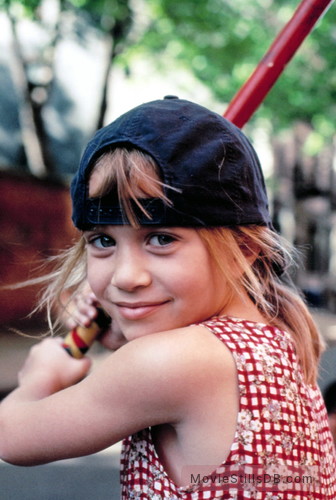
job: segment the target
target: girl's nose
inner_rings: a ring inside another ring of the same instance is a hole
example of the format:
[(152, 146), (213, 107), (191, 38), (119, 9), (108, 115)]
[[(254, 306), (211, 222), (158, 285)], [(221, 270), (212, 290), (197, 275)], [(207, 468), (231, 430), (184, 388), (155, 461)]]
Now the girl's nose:
[(144, 259), (137, 255), (131, 255), (119, 255), (116, 259), (115, 266), (111, 281), (112, 285), (120, 289), (129, 292), (141, 288), (149, 286), (152, 280), (151, 274), (145, 265)]

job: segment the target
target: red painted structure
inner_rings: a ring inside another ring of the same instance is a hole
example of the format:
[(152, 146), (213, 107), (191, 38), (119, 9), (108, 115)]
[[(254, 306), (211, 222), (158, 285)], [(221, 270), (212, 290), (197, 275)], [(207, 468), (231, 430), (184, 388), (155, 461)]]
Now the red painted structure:
[[(37, 275), (36, 271), (37, 267), (46, 262), (46, 258), (69, 246), (75, 236), (70, 217), (71, 212), (68, 188), (49, 182), (41, 181), (32, 177), (15, 175), (5, 172), (0, 172), (0, 286), (24, 281)], [(25, 287), (14, 290), (0, 289), (0, 322), (6, 322), (20, 319), (29, 314), (36, 304), (36, 295), (39, 287)]]

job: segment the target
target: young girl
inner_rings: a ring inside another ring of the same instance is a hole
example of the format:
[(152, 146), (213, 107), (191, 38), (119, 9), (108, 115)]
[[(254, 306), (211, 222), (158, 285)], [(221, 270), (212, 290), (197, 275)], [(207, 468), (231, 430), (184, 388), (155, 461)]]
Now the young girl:
[[(66, 255), (45, 297), (50, 309), (68, 288), (79, 292), (87, 281), (95, 299), (113, 320), (100, 341), (115, 351), (90, 374), (90, 359), (73, 360), (62, 347), (62, 339), (48, 339), (33, 348), (19, 376), (19, 386), (0, 406), (0, 450), (2, 459), (18, 465), (33, 465), (97, 452), (122, 439), (121, 475), (122, 499), (259, 499), (268, 500), (335, 499), (336, 492), (334, 448), (321, 395), (315, 383), (321, 341), (307, 309), (295, 291), (284, 284), (288, 256), (271, 224), (264, 183), (256, 153), (242, 132), (220, 116), (196, 104), (172, 97), (138, 106), (95, 134), (87, 147), (71, 188), (74, 224), (82, 232), (78, 243)], [(85, 318), (85, 300), (79, 299), (80, 308)], [(88, 316), (94, 311), (88, 306)]]

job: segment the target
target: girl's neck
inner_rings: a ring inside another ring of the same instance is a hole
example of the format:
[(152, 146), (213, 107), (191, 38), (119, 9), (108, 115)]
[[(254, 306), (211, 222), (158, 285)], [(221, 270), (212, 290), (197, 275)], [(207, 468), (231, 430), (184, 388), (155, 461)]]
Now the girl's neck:
[(247, 295), (243, 300), (239, 297), (230, 301), (230, 303), (225, 306), (222, 311), (222, 315), (225, 315), (243, 319), (259, 323), (268, 323), (267, 319), (259, 310), (256, 305), (252, 302)]

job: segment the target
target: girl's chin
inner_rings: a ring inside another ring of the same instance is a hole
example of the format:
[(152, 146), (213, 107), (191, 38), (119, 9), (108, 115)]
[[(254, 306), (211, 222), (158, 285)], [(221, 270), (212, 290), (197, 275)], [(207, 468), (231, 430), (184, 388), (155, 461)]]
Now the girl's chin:
[(114, 332), (110, 326), (109, 328), (99, 335), (98, 339), (97, 339), (106, 349), (111, 350), (113, 351), (118, 349), (127, 342), (127, 340), (121, 332)]

